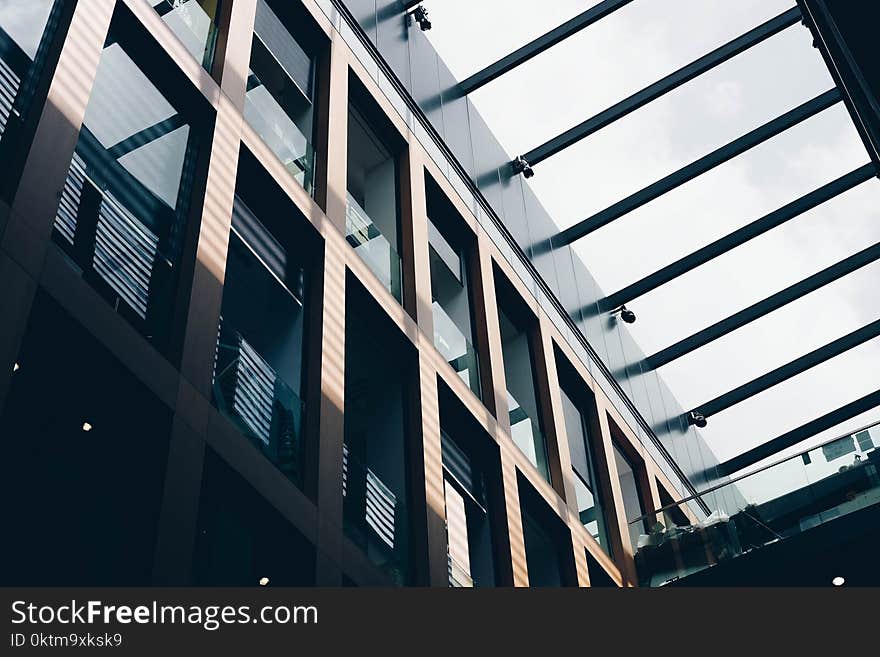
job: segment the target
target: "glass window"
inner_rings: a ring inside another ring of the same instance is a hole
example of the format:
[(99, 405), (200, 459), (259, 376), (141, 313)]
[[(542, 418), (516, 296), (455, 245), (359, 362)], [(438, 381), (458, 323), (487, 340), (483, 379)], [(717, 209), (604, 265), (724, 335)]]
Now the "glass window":
[(211, 70), (217, 40), (220, 0), (149, 0), (157, 12), (189, 51), (203, 66), (207, 71)]
[(643, 533), (647, 534), (649, 530), (648, 518), (636, 523), (630, 522), (645, 514), (642, 493), (634, 466), (615, 443), (614, 454), (618, 475), (633, 551), (637, 549), (639, 536)]
[(350, 105), (348, 119), (348, 153), (346, 235), (348, 241), (373, 272), (397, 300), (401, 300), (401, 270), (398, 195), (398, 162), (390, 147), (385, 143), (360, 109), (354, 105)]
[(505, 376), (507, 389), (508, 409), (513, 440), (548, 482), (550, 478), (545, 439), (540, 428), (540, 417), (534, 379), (529, 331), (523, 323), (518, 323), (507, 310), (506, 304), (500, 303), (499, 308), (499, 315)]
[(481, 398), (481, 391), (477, 352), (473, 346), (473, 321), (470, 302), (470, 289), (465, 251), (454, 246), (454, 240), (449, 239), (437, 225), (444, 217), (439, 215), (441, 210), (431, 203), (429, 193), (428, 213), (429, 253), (432, 295), (432, 309), (434, 329), (434, 344), (476, 395)]
[(313, 192), (315, 157), (314, 147), (315, 131), (314, 103), (315, 99), (316, 53), (291, 31), (265, 0), (258, 0), (244, 113), (245, 120), (257, 132), (297, 181), (309, 192)]
[(529, 587), (563, 587), (563, 576), (560, 561), (560, 552), (553, 535), (536, 516), (529, 512), (523, 504), (522, 512), (523, 534), (526, 556)]
[(58, 23), (62, 3), (58, 0), (4, 0), (0, 5), (0, 137), (11, 134), (21, 127), (32, 101), (36, 83), (45, 65), (50, 41)]
[(603, 508), (600, 499), (600, 491), (592, 443), (585, 416), (563, 389), (561, 393), (566, 432), (570, 449), (578, 511), (580, 519), (589, 532), (606, 551), (610, 550)]
[(485, 477), (480, 463), (464, 451), (444, 430), (441, 435), (446, 513), (449, 579), (450, 587), (490, 586), (494, 584), (494, 572), (490, 523), (487, 511), (487, 495)]
[(345, 411), (343, 461), (343, 501), (344, 531), (351, 540), (362, 548), (368, 558), (388, 575), (396, 585), (410, 584), (410, 548), (407, 491), (405, 398), (412, 373), (398, 343), (393, 340), (389, 327), (365, 298), (352, 299), (348, 291), (357, 287), (353, 284), (347, 288), (346, 318), (356, 317), (358, 321), (346, 323), (345, 355)]
[(214, 400), (219, 409), (233, 421), (271, 461), (295, 483), (301, 486), (303, 471), (303, 444), (302, 433), (303, 411), (302, 390), (305, 284), (306, 272), (296, 251), (289, 248), (261, 222), (240, 196), (236, 196), (228, 252), (214, 378)]
[(54, 223), (54, 239), (77, 264), (83, 275), (111, 304), (161, 350), (167, 346), (190, 202), (190, 191), (200, 130), (157, 86), (143, 68), (154, 72), (157, 64), (138, 49), (127, 46), (121, 29), (112, 27), (103, 52)]

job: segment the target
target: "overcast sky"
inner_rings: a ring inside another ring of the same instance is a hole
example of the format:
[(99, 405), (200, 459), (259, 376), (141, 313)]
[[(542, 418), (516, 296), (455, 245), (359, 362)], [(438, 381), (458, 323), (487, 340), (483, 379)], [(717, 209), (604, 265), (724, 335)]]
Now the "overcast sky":
[[(798, 24), (537, 166), (530, 183), (559, 226), (565, 228), (833, 86), (831, 79), (807, 29)], [(521, 154), (795, 4), (792, 0), (637, 0), (473, 94), (473, 101), (510, 155)], [(839, 104), (774, 139), (580, 240), (575, 248), (605, 291), (610, 293), (870, 160), (843, 106)], [(647, 354), (654, 352), (861, 249), (880, 240), (880, 182), (874, 179), (627, 305), (639, 315), (631, 330)], [(688, 409), (880, 317), (880, 265), (873, 265), (793, 303), (661, 369), (661, 374)], [(703, 434), (722, 460), (877, 389), (880, 340), (874, 340), (711, 418)], [(428, 35), (459, 80), (596, 3), (591, 0), (424, 0), (434, 25)], [(824, 439), (880, 418), (875, 410), (820, 435)]]

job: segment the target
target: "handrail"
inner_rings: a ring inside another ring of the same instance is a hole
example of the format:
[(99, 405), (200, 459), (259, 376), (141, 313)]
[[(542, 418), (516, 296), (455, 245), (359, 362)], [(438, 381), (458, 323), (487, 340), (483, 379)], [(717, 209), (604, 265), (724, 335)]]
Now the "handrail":
[(670, 509), (677, 508), (687, 502), (701, 497), (720, 489), (794, 459), (839, 440), (849, 437), (869, 429), (880, 426), (880, 420), (837, 436), (768, 465), (763, 466), (753, 471), (738, 476), (725, 482), (718, 484), (696, 494), (672, 503), (665, 505), (626, 522), (628, 526)]

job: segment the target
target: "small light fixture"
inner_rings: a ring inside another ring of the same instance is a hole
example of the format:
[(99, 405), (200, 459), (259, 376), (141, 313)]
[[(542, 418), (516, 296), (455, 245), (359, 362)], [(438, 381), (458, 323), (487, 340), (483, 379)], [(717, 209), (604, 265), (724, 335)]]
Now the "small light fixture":
[(636, 316), (634, 312), (628, 309), (627, 309), (625, 305), (621, 305), (620, 307), (611, 312), (612, 316), (619, 315), (622, 321), (628, 324), (633, 324), (636, 320)]
[(699, 428), (705, 428), (707, 425), (707, 419), (701, 412), (694, 410), (696, 411), (690, 411), (688, 415), (688, 423), (696, 426)]
[(259, 581), (260, 586), (267, 586), (269, 582), (269, 578), (267, 577), (262, 577)]
[(529, 162), (521, 155), (519, 155), (513, 160), (512, 164), (513, 170), (515, 174), (521, 174), (527, 179), (534, 176), (534, 172)]
[(20, 366), (18, 362), (15, 362), (13, 368), (13, 372), (17, 372), (20, 368)]
[(419, 26), (422, 31), (427, 31), (432, 28), (432, 24), (428, 17), (428, 13), (424, 6), (420, 4), (413, 9), (410, 15)]
[(845, 578), (841, 576), (837, 576), (832, 579), (832, 584), (837, 587), (842, 586), (845, 584)]
[(85, 421), (82, 425), (82, 429), (84, 432), (88, 432), (92, 430), (93, 427), (89, 422)]

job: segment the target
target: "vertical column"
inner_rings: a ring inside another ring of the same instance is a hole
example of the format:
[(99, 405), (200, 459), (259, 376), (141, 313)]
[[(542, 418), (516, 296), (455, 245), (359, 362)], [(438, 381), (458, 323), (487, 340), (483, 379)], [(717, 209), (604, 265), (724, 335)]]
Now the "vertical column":
[(574, 552), (574, 560), (577, 582), (578, 587), (587, 587), (591, 586), (589, 570), (584, 546), (575, 533), (571, 531), (572, 540), (572, 544)]
[[(349, 63), (347, 47), (341, 36), (334, 30), (329, 55), (321, 67), (324, 73), (319, 81), (319, 99), (325, 110), (319, 113), (317, 124), (319, 152), (316, 181), (316, 200), (332, 223), (344, 234), (347, 202), (347, 159)], [(321, 152), (325, 153), (324, 157), (319, 156)]]
[(95, 0), (77, 4), (59, 58), (36, 129), (32, 146), (25, 162), (17, 192), (3, 227), (0, 260), (0, 280), (4, 281), (0, 301), (0, 315), (3, 319), (0, 331), (0, 408), (2, 408), (12, 372), (12, 363), (19, 349), (42, 268), (58, 204), (96, 74), (98, 64), (114, 8), (114, 0)]
[(173, 424), (154, 570), (154, 582), (161, 585), (190, 584), (193, 547), (195, 543), (202, 473), (214, 360), (221, 307), (240, 147), (243, 105), (256, 0), (235, 3), (230, 16), (221, 72), (225, 93), (219, 94), (204, 189), (204, 200), (200, 218), (181, 360), (181, 385)]
[(554, 489), (564, 498), (572, 512), (577, 513), (576, 497), (573, 484), (571, 460), (568, 444), (557, 370), (549, 320), (543, 312), (539, 312), (537, 330), (533, 338), (535, 358), (535, 377), (545, 436), (552, 484)]
[(622, 493), (619, 482), (619, 476), (614, 455), (614, 445), (606, 407), (608, 403), (597, 391), (596, 398), (597, 408), (596, 425), (594, 435), (600, 436), (601, 448), (596, 450), (600, 470), (607, 475), (602, 481), (603, 499), (611, 500), (614, 509), (606, 510), (606, 519), (613, 520), (609, 531), (613, 554), (618, 555), (615, 560), (625, 577), (632, 582), (637, 582), (633, 558), (633, 548), (630, 540)]
[(484, 404), (494, 412), (500, 427), (503, 431), (510, 432), (510, 426), (500, 327), (489, 238), (482, 230), (478, 230), (476, 250), (473, 255), (474, 303), (474, 316), (479, 319), (475, 322), (476, 328)]
[(25, 165), (3, 238), (3, 246), (31, 276), (39, 277), (50, 238), (55, 215), (96, 75), (98, 65), (114, 8), (114, 0), (97, 0), (77, 4), (40, 119), (32, 146)]
[[(196, 256), (181, 361), (181, 373), (205, 398), (210, 399), (213, 367), (221, 307), (229, 237), (231, 226), (240, 148), (244, 97), (255, 8), (255, 0), (249, 0), (242, 3), (236, 3), (230, 18), (230, 28), (238, 34), (229, 38), (225, 49), (222, 76), (226, 93), (218, 94), (218, 103), (205, 187), (205, 192), (196, 250)], [(247, 39), (241, 38), (242, 33), (248, 35)], [(244, 77), (239, 76), (243, 69)]]
[[(649, 458), (645, 458), (644, 467), (645, 465), (645, 474), (647, 481), (646, 495), (649, 499), (647, 501), (650, 505), (650, 510), (655, 510), (663, 506), (660, 495), (657, 479), (656, 468)], [(663, 519), (658, 517), (656, 520), (660, 521)]]
[(425, 335), (433, 336), (432, 300), (429, 255), (428, 221), (423, 156), (420, 146), (411, 144), (401, 159), (402, 174), (401, 179), (402, 229), (403, 248), (410, 253), (404, 255), (404, 263), (411, 263), (404, 276), (404, 305), (416, 319), (419, 327)]
[(342, 236), (330, 231), (326, 234), (323, 274), (323, 288), (320, 301), (320, 341), (309, 348), (321, 349), (314, 373), (318, 378), (317, 387), (320, 392), (316, 429), (311, 441), (317, 447), (317, 469), (316, 498), (318, 511), (316, 585), (339, 586), (342, 582), (341, 561), (342, 557), (343, 509), (342, 486), (342, 454), (344, 434), (346, 265), (345, 261), (345, 242)]
[(507, 533), (512, 569), (512, 580), (508, 583), (516, 587), (527, 587), (529, 584), (526, 553), (525, 548), (520, 501), (515, 461), (503, 446), (500, 452), (502, 482), (505, 512), (507, 524)]
[(192, 585), (192, 567), (196, 536), (205, 443), (202, 436), (185, 422), (180, 415), (176, 415), (172, 423), (169, 452), (165, 476), (161, 511), (158, 525), (153, 576), (153, 584), (161, 586), (179, 586)]
[(233, 0), (228, 17), (228, 28), (222, 37), (222, 47), (218, 48), (217, 57), (223, 57), (222, 71), (220, 73), (220, 86), (222, 91), (239, 111), (243, 110), (249, 72), (254, 23), (256, 15), (257, 0)]
[(410, 403), (420, 411), (412, 414), (419, 426), (410, 427), (415, 439), (411, 442), (413, 446), (410, 470), (413, 490), (424, 482), (424, 490), (418, 490), (412, 507), (414, 534), (427, 542), (421, 549), (423, 564), (416, 564), (424, 571), (420, 579), (432, 587), (445, 587), (449, 585), (448, 574), (446, 518), (442, 458), (442, 449), (437, 374), (428, 357), (420, 351), (418, 361), (418, 393), (411, 395)]

